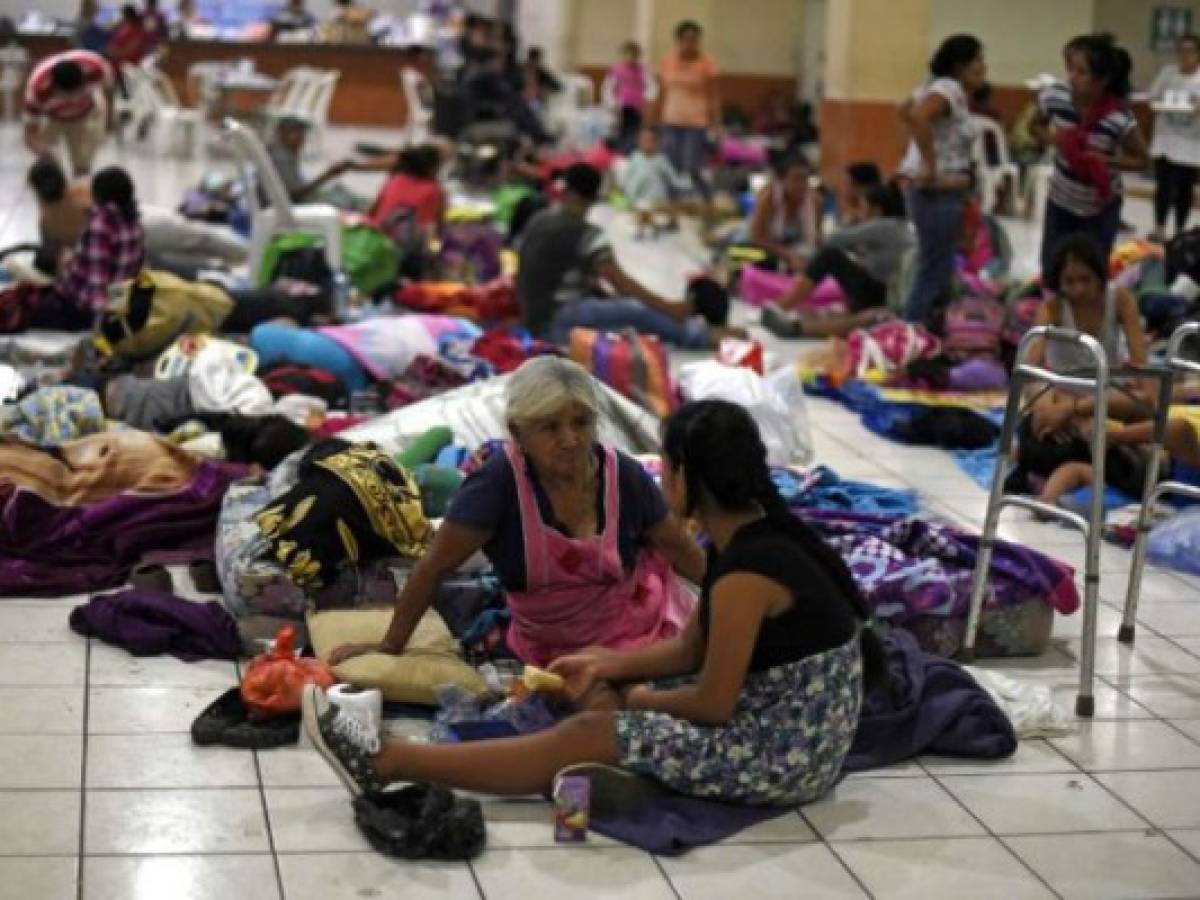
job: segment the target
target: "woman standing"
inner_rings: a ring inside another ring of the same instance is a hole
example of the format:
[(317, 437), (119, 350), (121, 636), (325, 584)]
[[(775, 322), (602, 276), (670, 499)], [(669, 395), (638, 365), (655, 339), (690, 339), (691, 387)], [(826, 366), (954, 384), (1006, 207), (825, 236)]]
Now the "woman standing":
[(691, 176), (696, 187), (705, 196), (709, 192), (703, 171), (706, 160), (709, 133), (719, 125), (719, 104), (716, 89), (717, 71), (712, 59), (701, 51), (702, 30), (698, 23), (686, 19), (675, 28), (676, 49), (663, 62), (661, 72), (661, 117), (663, 149), (677, 172)]
[(1156, 117), (1150, 153), (1154, 160), (1156, 187), (1154, 202), (1155, 228), (1150, 239), (1160, 241), (1165, 239), (1166, 225), (1169, 211), (1174, 209), (1177, 234), (1184, 232), (1193, 201), (1193, 193), (1200, 165), (1200, 48), (1200, 39), (1193, 35), (1181, 37), (1177, 45), (1177, 64), (1164, 66), (1148, 92), (1152, 100), (1161, 102), (1168, 97), (1185, 99), (1191, 110), (1159, 112)]
[(1039, 112), (1030, 129), (1042, 144), (1055, 147), (1054, 167), (1045, 216), (1040, 258), (1043, 272), (1049, 269), (1057, 244), (1067, 235), (1081, 231), (1092, 236), (1107, 260), (1119, 231), (1122, 200), (1120, 170), (1141, 171), (1148, 162), (1146, 146), (1129, 105), (1131, 62), (1127, 52), (1115, 44), (1109, 35), (1080, 35), (1063, 48), (1068, 80), (1045, 88), (1038, 96)]
[(927, 322), (936, 303), (947, 296), (952, 284), (955, 255), (959, 247), (970, 181), (971, 151), (975, 134), (968, 107), (968, 98), (985, 83), (986, 72), (981, 41), (971, 35), (961, 34), (946, 38), (930, 61), (930, 80), (916, 90), (900, 111), (912, 137), (898, 174), (910, 180), (909, 210), (918, 237), (918, 261), (916, 277), (905, 306), (905, 319), (918, 323)]

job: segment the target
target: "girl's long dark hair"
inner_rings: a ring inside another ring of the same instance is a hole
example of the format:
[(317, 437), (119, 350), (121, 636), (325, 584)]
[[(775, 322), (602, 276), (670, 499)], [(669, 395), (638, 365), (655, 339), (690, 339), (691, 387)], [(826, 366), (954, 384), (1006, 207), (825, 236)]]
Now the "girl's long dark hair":
[[(687, 514), (693, 514), (704, 496), (724, 510), (738, 511), (760, 507), (770, 523), (794, 541), (827, 574), (862, 623), (870, 622), (873, 615), (842, 557), (812, 528), (792, 514), (771, 477), (766, 450), (755, 422), (743, 407), (720, 399), (685, 403), (664, 423), (663, 448), (668, 463), (674, 468), (683, 467), (687, 494)], [(872, 684), (883, 678), (886, 668), (885, 652), (874, 629), (864, 627), (862, 642), (866, 680)]]
[(122, 217), (128, 222), (136, 222), (140, 216), (135, 197), (134, 185), (128, 173), (122, 168), (114, 166), (99, 171), (93, 178), (91, 186), (93, 201), (97, 206), (111, 205), (116, 207)]

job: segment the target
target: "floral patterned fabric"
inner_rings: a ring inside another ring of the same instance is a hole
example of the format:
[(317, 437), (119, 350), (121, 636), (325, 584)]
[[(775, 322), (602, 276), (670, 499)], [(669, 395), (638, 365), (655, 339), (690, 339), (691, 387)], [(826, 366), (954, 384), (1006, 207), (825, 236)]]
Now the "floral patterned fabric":
[[(662, 712), (624, 710), (615, 714), (619, 764), (629, 770), (657, 779), (673, 789), (697, 797), (748, 804), (773, 805), (805, 803), (819, 798), (836, 782), (855, 734), (862, 700), (862, 662), (858, 634), (846, 644), (797, 662), (748, 674), (732, 718), (722, 726), (702, 726)], [(679, 679), (654, 685), (659, 688), (679, 684)]]

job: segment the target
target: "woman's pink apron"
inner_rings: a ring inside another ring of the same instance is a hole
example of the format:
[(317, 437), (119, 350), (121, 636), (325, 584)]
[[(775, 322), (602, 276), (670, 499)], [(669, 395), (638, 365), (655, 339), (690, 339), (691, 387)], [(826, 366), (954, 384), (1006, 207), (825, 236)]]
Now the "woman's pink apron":
[(542, 667), (558, 657), (592, 645), (618, 649), (638, 648), (678, 634), (689, 616), (695, 601), (680, 583), (664, 554), (649, 546), (640, 549), (632, 572), (623, 571), (618, 542), (620, 512), (617, 456), (613, 449), (605, 447), (604, 531), (600, 535), (585, 539), (570, 538), (543, 522), (523, 452), (512, 442), (505, 445), (516, 483), (525, 547), (526, 591), (507, 594), (513, 619), (507, 637), (510, 649), (523, 661)]

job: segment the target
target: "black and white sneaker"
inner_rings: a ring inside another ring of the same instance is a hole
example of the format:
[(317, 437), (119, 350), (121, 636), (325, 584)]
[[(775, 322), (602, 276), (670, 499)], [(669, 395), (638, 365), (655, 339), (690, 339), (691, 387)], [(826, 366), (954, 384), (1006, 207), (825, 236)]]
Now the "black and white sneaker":
[(373, 760), (380, 750), (379, 737), (363, 720), (340, 710), (336, 705), (330, 702), (320, 686), (310, 683), (305, 685), (302, 697), (302, 720), (305, 731), (316, 750), (331, 767), (353, 797), (377, 794), (383, 791), (385, 784), (374, 771)]

